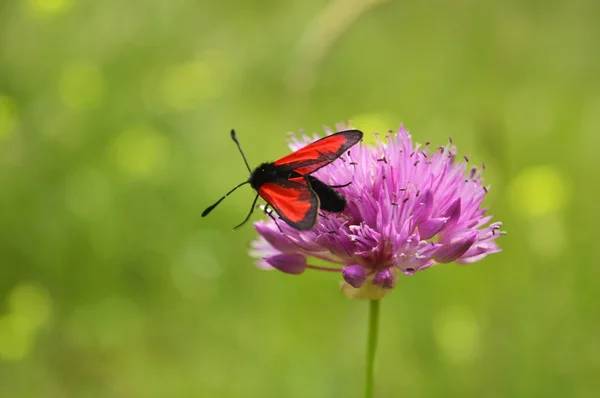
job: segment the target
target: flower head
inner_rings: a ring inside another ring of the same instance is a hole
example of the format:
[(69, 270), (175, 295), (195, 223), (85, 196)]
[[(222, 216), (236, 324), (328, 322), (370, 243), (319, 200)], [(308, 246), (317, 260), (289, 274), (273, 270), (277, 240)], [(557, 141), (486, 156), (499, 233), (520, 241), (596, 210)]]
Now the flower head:
[[(468, 157), (456, 162), (456, 148), (450, 143), (432, 150), (429, 145), (413, 145), (411, 135), (401, 126), (399, 131), (388, 135), (374, 147), (356, 145), (332, 164), (317, 171), (314, 176), (330, 185), (352, 184), (338, 189), (346, 197), (347, 205), (342, 213), (322, 213), (313, 229), (306, 231), (299, 231), (282, 222), (272, 220), (255, 222), (254, 226), (261, 236), (252, 243), (252, 255), (258, 259), (257, 265), (266, 269), (274, 268), (286, 273), (301, 274), (307, 269), (340, 272), (344, 281), (341, 288), (348, 296), (374, 299), (383, 297), (397, 282), (399, 272), (410, 275), (439, 263), (457, 262), (461, 264), (472, 263), (500, 250), (494, 241), (502, 234), (500, 221), (488, 225), (492, 218), (481, 205), (489, 188), (482, 186), (481, 168), (468, 168)], [(290, 148), (295, 151), (319, 137), (291, 137)], [(306, 257), (324, 260), (337, 266), (327, 267), (310, 265)], [(338, 131), (345, 130), (347, 126), (339, 125)]]

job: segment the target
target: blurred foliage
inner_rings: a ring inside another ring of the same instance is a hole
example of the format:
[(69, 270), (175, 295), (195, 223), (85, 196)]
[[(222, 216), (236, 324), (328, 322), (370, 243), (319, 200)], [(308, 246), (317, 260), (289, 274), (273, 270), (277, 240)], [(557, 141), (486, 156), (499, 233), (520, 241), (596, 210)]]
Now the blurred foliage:
[(308, 272), (300, 278), (256, 269), (247, 254), (248, 243), (255, 235), (251, 225), (233, 233), (230, 228), (245, 216), (253, 194), (249, 188), (235, 194), (204, 220), (200, 211), (248, 174), (227, 132), (235, 127), (252, 165), (287, 153), (286, 131), (322, 132), (321, 125), (349, 119), (364, 131), (386, 131), (403, 123), (418, 142), (446, 143), (448, 135), (474, 163), (486, 162), (486, 181), (493, 187), (485, 203), (510, 234), (498, 241), (505, 251), (466, 268), (447, 264), (400, 280), (396, 290), (384, 300), (376, 382), (377, 397), (591, 397), (600, 394), (599, 248), (593, 240), (599, 219), (597, 150), (600, 145), (600, 3), (593, 0), (559, 1), (476, 1), (426, 2), (362, 0), (305, 1), (5, 0), (0, 2), (0, 397), (359, 397), (362, 391), (367, 305), (346, 299), (338, 290), (339, 276)]

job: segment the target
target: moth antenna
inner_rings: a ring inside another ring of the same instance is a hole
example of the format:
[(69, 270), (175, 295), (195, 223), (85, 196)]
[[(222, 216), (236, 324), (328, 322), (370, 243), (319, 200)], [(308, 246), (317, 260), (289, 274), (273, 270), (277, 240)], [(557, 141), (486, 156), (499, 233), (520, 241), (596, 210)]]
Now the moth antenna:
[(254, 208), (258, 199), (259, 195), (257, 194), (253, 202), (249, 212), (245, 219), (238, 225), (233, 228), (233, 230), (237, 229), (248, 221), (254, 210)]
[(203, 211), (201, 216), (204, 217), (207, 215), (222, 201), (233, 192), (240, 187), (250, 182), (246, 181), (239, 184), (232, 189), (222, 197), (215, 203), (207, 208)]
[(234, 129), (232, 129), (231, 132), (231, 137), (232, 139), (236, 144), (241, 154), (249, 172), (253, 172), (252, 171), (248, 163), (244, 153), (238, 140), (235, 133)]

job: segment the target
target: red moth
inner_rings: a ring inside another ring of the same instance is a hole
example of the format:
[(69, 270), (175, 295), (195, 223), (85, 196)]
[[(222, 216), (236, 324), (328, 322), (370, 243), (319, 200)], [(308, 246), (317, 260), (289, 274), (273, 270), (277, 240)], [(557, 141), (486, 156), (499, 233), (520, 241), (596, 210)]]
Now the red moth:
[(249, 179), (237, 185), (215, 203), (203, 211), (202, 217), (207, 215), (224, 199), (239, 187), (248, 183), (258, 192), (246, 218), (235, 229), (247, 222), (254, 210), (258, 197), (262, 197), (267, 203), (287, 224), (299, 230), (309, 230), (315, 225), (319, 209), (332, 212), (342, 212), (346, 205), (346, 200), (341, 194), (333, 189), (344, 186), (330, 186), (310, 175), (333, 161), (362, 139), (363, 133), (358, 130), (348, 130), (327, 136), (273, 162), (260, 164), (253, 172), (249, 166), (233, 129), (230, 136), (237, 145), (250, 173)]

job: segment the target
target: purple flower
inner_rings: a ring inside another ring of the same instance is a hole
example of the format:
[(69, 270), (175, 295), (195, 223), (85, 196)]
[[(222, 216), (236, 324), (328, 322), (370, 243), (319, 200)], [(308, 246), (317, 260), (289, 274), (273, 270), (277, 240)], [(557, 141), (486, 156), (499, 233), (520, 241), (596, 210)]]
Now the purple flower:
[[(379, 140), (376, 146), (357, 145), (333, 163), (315, 172), (314, 176), (331, 185), (351, 184), (338, 190), (348, 199), (346, 209), (341, 213), (322, 213), (313, 229), (306, 231), (298, 231), (280, 220), (277, 226), (273, 220), (260, 221), (253, 224), (261, 236), (252, 243), (252, 256), (258, 258), (258, 266), (267, 269), (275, 268), (286, 273), (299, 274), (308, 269), (341, 272), (343, 280), (342, 289), (348, 296), (373, 299), (383, 297), (397, 283), (398, 271), (408, 276), (436, 264), (454, 262), (464, 264), (476, 262), (489, 254), (499, 252), (495, 239), (502, 235), (500, 222), (488, 224), (492, 218), (481, 205), (489, 189), (483, 186), (482, 168), (468, 167), (468, 157), (456, 162), (456, 149), (451, 142), (434, 150), (428, 145), (413, 145), (411, 135), (401, 126), (396, 134), (390, 133), (383, 142)], [(294, 151), (316, 139), (303, 136), (300, 139), (292, 136), (290, 146)], [(339, 266), (324, 267), (308, 264), (307, 257), (323, 260)], [(346, 130), (348, 126), (338, 125), (338, 131)]]

